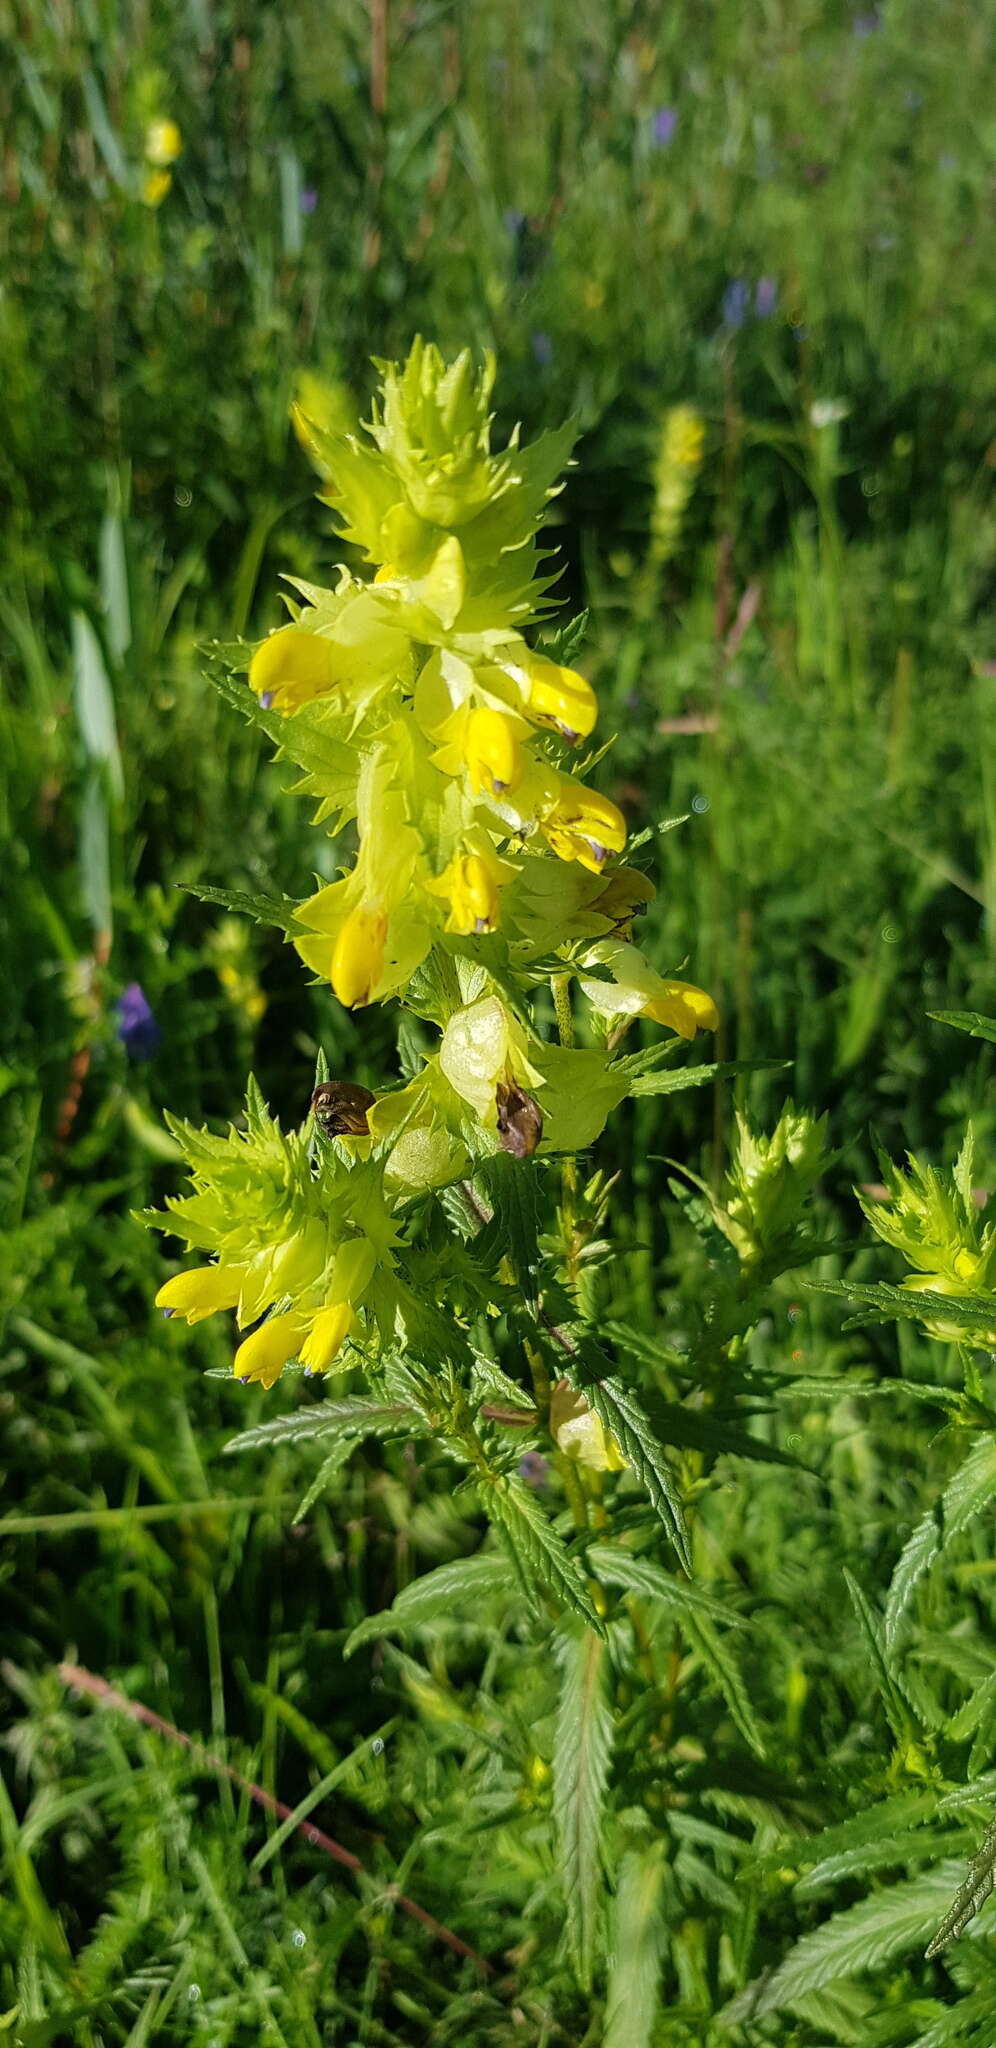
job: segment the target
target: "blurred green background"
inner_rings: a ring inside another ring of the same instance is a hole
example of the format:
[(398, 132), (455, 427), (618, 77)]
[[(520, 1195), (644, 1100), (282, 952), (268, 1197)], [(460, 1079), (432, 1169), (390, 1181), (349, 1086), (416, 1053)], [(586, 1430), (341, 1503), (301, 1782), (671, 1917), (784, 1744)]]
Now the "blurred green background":
[[(324, 580), (341, 552), (288, 419), (297, 377), (310, 371), (345, 412), (368, 402), (371, 357), (403, 355), (414, 334), (498, 351), (497, 437), (577, 419), (576, 462), (550, 516), (566, 608), (590, 610), (584, 666), (619, 737), (601, 775), (633, 824), (689, 813), (659, 844), (660, 894), (642, 941), (660, 967), (682, 963), (721, 1003), (721, 1054), (794, 1063), (751, 1084), (754, 1110), (773, 1118), (785, 1093), (831, 1115), (832, 1142), (847, 1149), (826, 1196), (844, 1239), (858, 1236), (849, 1182), (876, 1174), (869, 1135), (950, 1157), (967, 1111), (992, 1152), (991, 1049), (944, 1032), (927, 1013), (996, 1005), (996, 651), (992, 639), (996, 242), (991, 234), (996, 67), (991, 18), (962, 0), (904, 0), (863, 11), (815, 0), (670, 6), (618, 0), (337, 0), (337, 5), (11, 0), (0, 11), (0, 641), (5, 904), (0, 1028), (2, 1449), (9, 1476), (2, 1560), (13, 1795), (3, 1826), (17, 1881), (0, 1911), (5, 1993), (45, 2040), (126, 2041), (187, 1953), (162, 2038), (319, 2040), (505, 2040), (500, 2024), (454, 2002), (444, 1966), (381, 1902), (335, 1895), (301, 1852), (291, 1894), (277, 1858), (251, 1882), (230, 1809), (171, 1752), (71, 1707), (50, 1666), (72, 1651), (293, 1798), (399, 1709), (396, 1682), (336, 1659), (343, 1631), (420, 1567), (470, 1540), (444, 1483), (387, 1454), (358, 1459), (297, 1529), (298, 1467), (221, 1461), (223, 1442), (254, 1404), (225, 1382), (226, 1337), (209, 1326), (188, 1342), (150, 1315), (162, 1259), (130, 1214), (174, 1185), (162, 1106), (196, 1119), (234, 1114), (249, 1064), (285, 1121), (304, 1113), (318, 1048), (362, 1082), (395, 1073), (391, 1016), (350, 1016), (304, 982), (289, 948), (183, 893), (188, 883), (303, 893), (335, 859), (274, 766), (202, 679), (204, 646), (277, 623), (281, 572)], [(682, 1273), (654, 1157), (678, 1153), (711, 1174), (722, 1162), (730, 1099), (699, 1090), (681, 1103), (627, 1105), (598, 1155), (618, 1173), (616, 1296), (650, 1329)], [(410, 1702), (390, 1791), (379, 1752), (351, 1767), (346, 1833), (386, 1881), (418, 1841), (424, 1903), (460, 1919), (447, 1822), (459, 1818), (459, 1774), (449, 1752), (431, 1780)], [(911, 1510), (866, 1439), (838, 1509), (848, 1544)], [(504, 1870), (469, 1936), (490, 1952), (524, 1938), (515, 1876)], [(704, 452), (690, 491), (676, 490), (667, 434), (680, 405), (702, 415)], [(842, 1344), (828, 1311), (771, 1335), (823, 1369)], [(771, 1557), (793, 1506), (766, 1477)]]

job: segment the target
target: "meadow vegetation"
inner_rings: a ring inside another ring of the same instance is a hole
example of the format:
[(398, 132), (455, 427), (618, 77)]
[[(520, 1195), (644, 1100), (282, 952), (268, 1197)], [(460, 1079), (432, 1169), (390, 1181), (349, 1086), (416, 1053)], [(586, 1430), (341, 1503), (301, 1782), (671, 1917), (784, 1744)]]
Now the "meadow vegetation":
[[(704, 9), (596, 0), (273, 8), (168, 0), (155, 8), (9, 3), (0, 13), (4, 205), (0, 218), (0, 807), (6, 853), (0, 1039), (0, 1416), (4, 1744), (0, 1782), (0, 2038), (42, 2044), (603, 2044), (610, 2048), (987, 2048), (996, 2031), (992, 1885), (996, 1254), (982, 1194), (995, 1184), (996, 663), (991, 639), (993, 418), (992, 41), (984, 10), (912, 0), (855, 13), (822, 0)], [(515, 1381), (544, 1428), (488, 1423), (541, 1550), (524, 1577), (441, 1434), (371, 1422), (369, 1377), (238, 1385), (229, 1326), (164, 1322), (153, 1300), (179, 1258), (134, 1220), (185, 1188), (172, 1115), (219, 1133), (241, 1110), (248, 1071), (285, 1131), (301, 1125), (324, 1067), (375, 1093), (417, 1072), (430, 1040), (393, 1002), (348, 1009), (248, 907), (331, 882), (356, 841), (312, 822), (261, 718), (238, 715), (248, 650), (284, 618), (280, 578), (370, 573), (323, 503), (291, 405), (335, 435), (368, 411), (380, 360), (403, 359), (419, 331), (444, 352), (497, 353), (495, 446), (575, 423), (573, 462), (541, 528), (561, 567), (546, 633), (597, 692), (598, 788), (622, 811), (655, 893), (637, 927), (642, 953), (715, 997), (720, 1027), (655, 1068), (660, 1026), (638, 1021), (625, 1045), (649, 1061), (574, 1170), (538, 1158), (480, 1181), (498, 1228), (435, 1196), (420, 1241), (446, 1301), (499, 1309), (484, 1405), (508, 1411)], [(623, 1437), (624, 1469), (568, 1456), (523, 1360), (550, 1338), (521, 1320), (536, 1272), (575, 1309), (592, 1405), (606, 1379), (639, 1403), (603, 1419)]]

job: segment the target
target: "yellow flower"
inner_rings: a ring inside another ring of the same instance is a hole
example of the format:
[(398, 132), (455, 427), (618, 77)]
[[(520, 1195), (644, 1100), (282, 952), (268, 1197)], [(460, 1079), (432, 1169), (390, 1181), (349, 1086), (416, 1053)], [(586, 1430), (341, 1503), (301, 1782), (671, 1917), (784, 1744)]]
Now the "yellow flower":
[(521, 750), (511, 721), (499, 711), (484, 706), (470, 711), (463, 734), (463, 749), (472, 789), (494, 795), (516, 787), (522, 776)]
[(697, 1028), (716, 1030), (719, 1021), (717, 1008), (709, 994), (692, 984), (659, 976), (636, 946), (614, 940), (599, 941), (585, 956), (585, 965), (606, 967), (612, 979), (583, 975), (579, 978), (582, 991), (602, 1014), (610, 1016), (644, 1016), (669, 1027), (684, 1039), (694, 1039)]
[(538, 657), (532, 657), (525, 665), (528, 682), (528, 709), (538, 721), (551, 726), (573, 741), (590, 735), (596, 723), (598, 706), (594, 691), (584, 677), (572, 669), (563, 667)]
[(152, 209), (157, 208), (169, 193), (172, 183), (171, 173), (164, 170), (154, 170), (149, 172), (144, 181), (142, 191), (143, 202)]
[(238, 1266), (215, 1265), (179, 1273), (165, 1283), (155, 1297), (155, 1303), (170, 1317), (179, 1316), (191, 1325), (220, 1310), (234, 1308), (239, 1300), (245, 1277), (245, 1268)]
[(477, 934), (495, 929), (499, 921), (499, 898), (502, 887), (515, 878), (516, 870), (512, 864), (499, 858), (489, 834), (476, 827), (466, 837), (462, 847), (439, 876), (425, 885), (428, 893), (442, 898), (450, 907), (445, 930), (462, 935)]
[(559, 1449), (570, 1459), (593, 1470), (616, 1471), (624, 1469), (626, 1462), (613, 1435), (607, 1434), (599, 1417), (590, 1408), (584, 1395), (571, 1389), (567, 1381), (561, 1381), (553, 1390), (550, 1403), (550, 1429)]
[(708, 994), (694, 985), (678, 981), (664, 981), (663, 992), (645, 1005), (642, 1013), (653, 1021), (668, 1026), (680, 1036), (689, 1040), (694, 1039), (697, 1029), (717, 1030), (719, 1019), (716, 1004)]
[(553, 851), (564, 861), (577, 861), (595, 873), (600, 873), (610, 852), (622, 852), (626, 838), (626, 823), (617, 806), (599, 793), (562, 776), (557, 801), (542, 821), (542, 830)]
[(364, 904), (357, 907), (348, 914), (339, 931), (332, 953), (330, 979), (334, 993), (346, 1008), (367, 1003), (382, 971), (387, 930), (387, 917), (379, 907)]
[(180, 156), (183, 150), (183, 141), (179, 125), (169, 117), (153, 120), (147, 129), (144, 152), (147, 161), (161, 169), (166, 168)]
[(290, 711), (326, 693), (339, 682), (340, 651), (333, 642), (294, 624), (278, 629), (262, 642), (252, 657), (249, 672), (249, 684), (266, 708), (271, 705), (281, 711)]
[(339, 1302), (325, 1307), (316, 1315), (299, 1354), (301, 1363), (306, 1371), (325, 1373), (330, 1369), (355, 1322), (355, 1312), (349, 1302)]
[(233, 1363), (235, 1377), (260, 1382), (267, 1390), (274, 1385), (285, 1365), (298, 1353), (306, 1325), (299, 1313), (286, 1313), (269, 1318), (238, 1346)]

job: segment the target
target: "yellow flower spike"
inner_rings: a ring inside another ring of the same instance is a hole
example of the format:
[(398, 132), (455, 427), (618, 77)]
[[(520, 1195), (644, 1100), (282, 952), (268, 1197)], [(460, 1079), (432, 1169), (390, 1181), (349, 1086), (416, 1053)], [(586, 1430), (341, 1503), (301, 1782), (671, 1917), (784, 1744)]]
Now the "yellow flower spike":
[(176, 1274), (161, 1287), (155, 1298), (155, 1303), (168, 1317), (179, 1316), (191, 1325), (218, 1311), (235, 1307), (241, 1294), (245, 1273), (242, 1267), (216, 1265)]
[(522, 776), (521, 750), (511, 721), (499, 711), (486, 707), (478, 707), (469, 712), (463, 736), (463, 751), (472, 788), (477, 792), (498, 795), (517, 786)]
[(719, 1022), (718, 1011), (714, 1000), (704, 991), (693, 985), (678, 981), (666, 981), (662, 993), (644, 1005), (643, 1014), (651, 1020), (669, 1027), (686, 1040), (694, 1040), (697, 1029), (716, 1030)]
[(239, 1345), (233, 1361), (233, 1373), (240, 1379), (260, 1382), (267, 1390), (274, 1385), (284, 1367), (298, 1352), (306, 1325), (299, 1314), (288, 1313), (270, 1317)]
[(256, 649), (249, 668), (249, 684), (265, 708), (272, 706), (283, 712), (289, 712), (336, 688), (341, 679), (338, 670), (341, 652), (332, 642), (297, 625), (292, 624), (275, 631)]
[(355, 1313), (349, 1301), (325, 1306), (315, 1317), (299, 1355), (301, 1364), (306, 1371), (324, 1373), (331, 1368), (355, 1322)]
[(388, 920), (382, 909), (361, 905), (349, 913), (339, 931), (332, 953), (330, 978), (334, 993), (343, 1005), (350, 1008), (367, 1003), (382, 972)]
[(578, 672), (539, 658), (532, 658), (526, 666), (529, 683), (528, 710), (538, 721), (552, 726), (566, 738), (574, 742), (591, 734), (597, 719), (597, 701), (592, 687)]
[(183, 138), (178, 124), (170, 118), (161, 118), (152, 121), (147, 128), (144, 153), (147, 161), (164, 170), (181, 155), (183, 150)]
[(622, 852), (626, 838), (625, 820), (617, 806), (601, 793), (561, 777), (560, 794), (555, 804), (542, 821), (542, 830), (554, 852), (563, 860), (578, 861), (593, 872), (600, 873), (610, 852)]

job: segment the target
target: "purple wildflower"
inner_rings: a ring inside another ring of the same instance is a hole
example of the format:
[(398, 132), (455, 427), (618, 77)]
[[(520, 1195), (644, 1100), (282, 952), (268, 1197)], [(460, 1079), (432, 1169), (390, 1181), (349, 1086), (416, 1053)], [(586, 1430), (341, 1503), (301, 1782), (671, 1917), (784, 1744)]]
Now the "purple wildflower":
[(162, 1033), (143, 990), (136, 981), (125, 986), (117, 1005), (117, 1034), (129, 1057), (139, 1060), (151, 1059), (161, 1043)]
[(542, 367), (547, 367), (552, 363), (554, 354), (553, 344), (548, 334), (543, 331), (536, 331), (531, 337), (532, 352), (537, 363)]
[(541, 1452), (530, 1450), (525, 1453), (519, 1461), (517, 1469), (520, 1477), (532, 1488), (537, 1489), (546, 1484), (548, 1476), (548, 1462)]
[(778, 300), (778, 281), (772, 276), (763, 276), (757, 280), (754, 300), (755, 312), (759, 318), (768, 318), (774, 313)]
[(318, 202), (318, 194), (316, 188), (306, 187), (301, 190), (299, 198), (299, 207), (302, 214), (309, 215), (315, 212)]
[(722, 303), (722, 322), (730, 331), (735, 331), (742, 327), (750, 309), (750, 287), (748, 281), (741, 276), (729, 282), (724, 293)]
[(877, 10), (872, 9), (855, 17), (852, 26), (852, 31), (855, 37), (861, 40), (866, 39), (878, 31), (881, 26), (881, 17)]
[(653, 140), (656, 145), (663, 148), (669, 146), (674, 137), (678, 122), (678, 111), (668, 105), (656, 110), (653, 117), (652, 130)]

